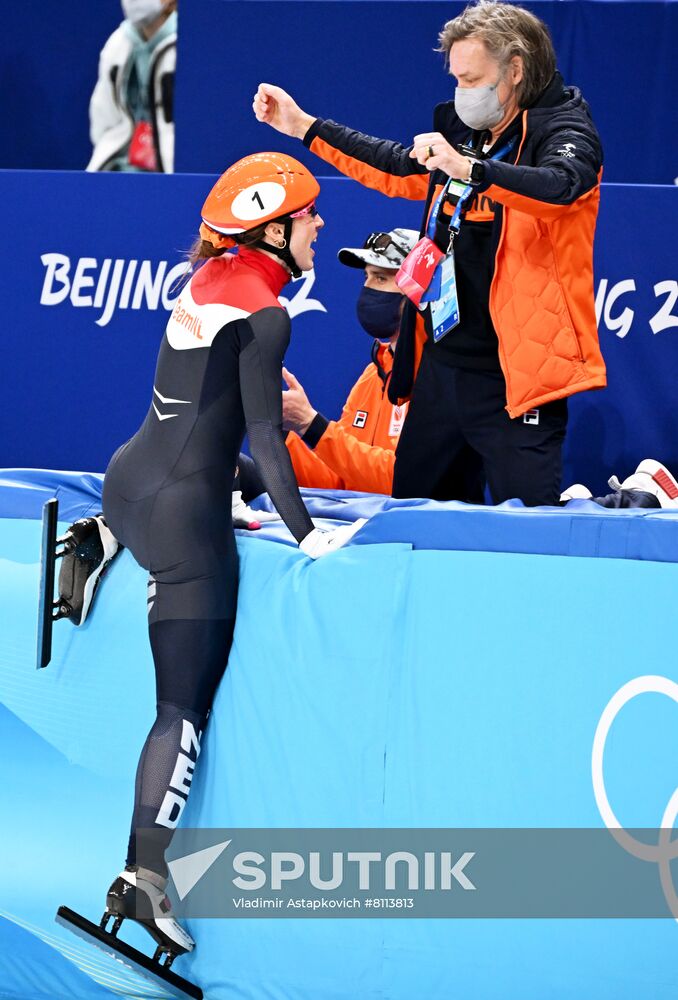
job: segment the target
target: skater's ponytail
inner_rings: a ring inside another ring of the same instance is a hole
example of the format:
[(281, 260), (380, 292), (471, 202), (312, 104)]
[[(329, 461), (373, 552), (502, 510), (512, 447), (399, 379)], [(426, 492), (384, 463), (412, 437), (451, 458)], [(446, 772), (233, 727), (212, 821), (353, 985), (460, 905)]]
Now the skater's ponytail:
[(265, 236), (266, 224), (236, 235), (225, 237), (215, 231), (211, 230), (203, 223), (200, 228), (200, 233), (187, 253), (188, 262), (192, 270), (198, 265), (208, 259), (221, 256), (226, 252), (236, 246), (246, 246), (258, 243)]

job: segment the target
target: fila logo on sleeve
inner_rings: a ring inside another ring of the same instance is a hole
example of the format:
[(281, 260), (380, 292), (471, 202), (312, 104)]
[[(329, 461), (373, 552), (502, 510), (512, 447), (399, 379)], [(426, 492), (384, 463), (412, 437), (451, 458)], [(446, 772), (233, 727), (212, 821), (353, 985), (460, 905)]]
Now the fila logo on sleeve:
[(355, 415), (353, 423), (353, 426), (357, 428), (364, 428), (366, 424), (369, 415), (368, 411), (358, 410)]
[(525, 412), (523, 419), (524, 424), (533, 425), (539, 425), (539, 408), (535, 408)]

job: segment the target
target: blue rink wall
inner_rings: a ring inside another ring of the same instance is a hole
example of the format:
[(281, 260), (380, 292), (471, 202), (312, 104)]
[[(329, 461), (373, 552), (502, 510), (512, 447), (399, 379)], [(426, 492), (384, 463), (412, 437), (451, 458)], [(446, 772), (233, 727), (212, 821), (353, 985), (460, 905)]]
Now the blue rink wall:
[[(677, 683), (675, 605), (678, 576), (678, 516), (671, 512), (606, 512), (578, 500), (563, 510), (488, 509), (308, 492), (312, 515), (347, 521), (360, 514), (372, 518), (350, 547), (315, 563), (301, 555), (281, 526), (238, 537), (241, 580), (235, 644), (214, 706), (184, 824), (227, 827), (234, 837), (245, 827), (603, 827), (592, 787), (592, 743), (602, 712), (621, 687), (638, 676), (659, 674)], [(0, 477), (0, 748), (4, 764), (0, 820), (4, 866), (0, 894), (0, 995), (25, 1000), (159, 995), (53, 924), (55, 908), (64, 903), (98, 920), (106, 887), (123, 860), (137, 755), (153, 715), (153, 681), (145, 618), (145, 573), (123, 552), (103, 583), (92, 619), (79, 631), (62, 622), (56, 627), (53, 662), (41, 673), (34, 669), (40, 506), (46, 494), (59, 493), (64, 521), (97, 507), (99, 479), (7, 472)], [(194, 957), (176, 961), (177, 971), (200, 984), (209, 1000), (544, 1000), (667, 1000), (676, 996), (678, 927), (673, 920), (236, 920), (193, 920), (189, 928), (199, 944)], [(613, 725), (604, 756), (604, 780), (609, 801), (623, 825), (657, 827), (677, 782), (678, 730), (673, 699), (647, 692), (624, 707)]]

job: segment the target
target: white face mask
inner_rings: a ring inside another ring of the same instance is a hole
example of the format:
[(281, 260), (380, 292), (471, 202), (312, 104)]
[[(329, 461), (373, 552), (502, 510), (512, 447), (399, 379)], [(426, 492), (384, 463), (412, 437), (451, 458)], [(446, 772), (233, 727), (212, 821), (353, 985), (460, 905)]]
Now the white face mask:
[(162, 13), (164, 6), (163, 0), (121, 0), (122, 7), (125, 18), (135, 25), (143, 24), (153, 20)]
[(495, 85), (468, 88), (456, 87), (455, 94), (455, 109), (459, 117), (468, 127), (479, 131), (492, 128), (500, 122), (505, 112), (504, 107), (500, 104), (497, 94), (498, 81)]

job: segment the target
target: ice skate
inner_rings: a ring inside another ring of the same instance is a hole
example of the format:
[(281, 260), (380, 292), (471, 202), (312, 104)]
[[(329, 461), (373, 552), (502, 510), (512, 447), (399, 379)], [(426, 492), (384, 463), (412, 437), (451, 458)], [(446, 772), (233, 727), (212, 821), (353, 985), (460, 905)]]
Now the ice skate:
[(100, 580), (108, 565), (119, 549), (118, 543), (106, 525), (102, 515), (76, 521), (69, 529), (63, 539), (58, 539), (57, 543), (63, 543), (65, 549), (59, 575), (58, 588), (60, 606), (69, 609), (66, 615), (76, 626), (84, 623), (90, 610), (94, 596)]
[[(55, 538), (58, 515), (58, 501), (54, 498), (45, 504), (43, 510), (43, 524), (38, 642), (38, 667), (46, 667), (51, 657), (51, 639), (53, 622), (66, 617), (76, 626), (83, 625), (90, 611), (95, 594), (102, 576), (121, 547), (107, 526), (102, 515), (77, 520), (61, 538)], [(55, 563), (62, 558), (58, 584), (58, 599), (54, 600)]]
[(176, 956), (193, 950), (194, 942), (173, 917), (170, 902), (165, 892), (166, 880), (152, 872), (140, 871), (134, 867), (125, 869), (114, 881), (107, 894), (106, 909), (102, 922), (104, 928), (110, 917), (134, 919), (144, 927), (157, 943), (154, 959), (160, 959), (164, 953), (168, 956), (167, 968)]
[[(55, 920), (80, 937), (87, 940), (176, 997), (202, 1000), (203, 994), (199, 988), (171, 971), (171, 966), (176, 957), (194, 950), (195, 942), (173, 917), (170, 901), (165, 893), (166, 880), (152, 872), (130, 867), (123, 870), (109, 888), (106, 899), (106, 908), (98, 926), (67, 907), (60, 907)], [(154, 955), (150, 957), (120, 939), (118, 933), (125, 919), (135, 920), (150, 934), (156, 945)]]

